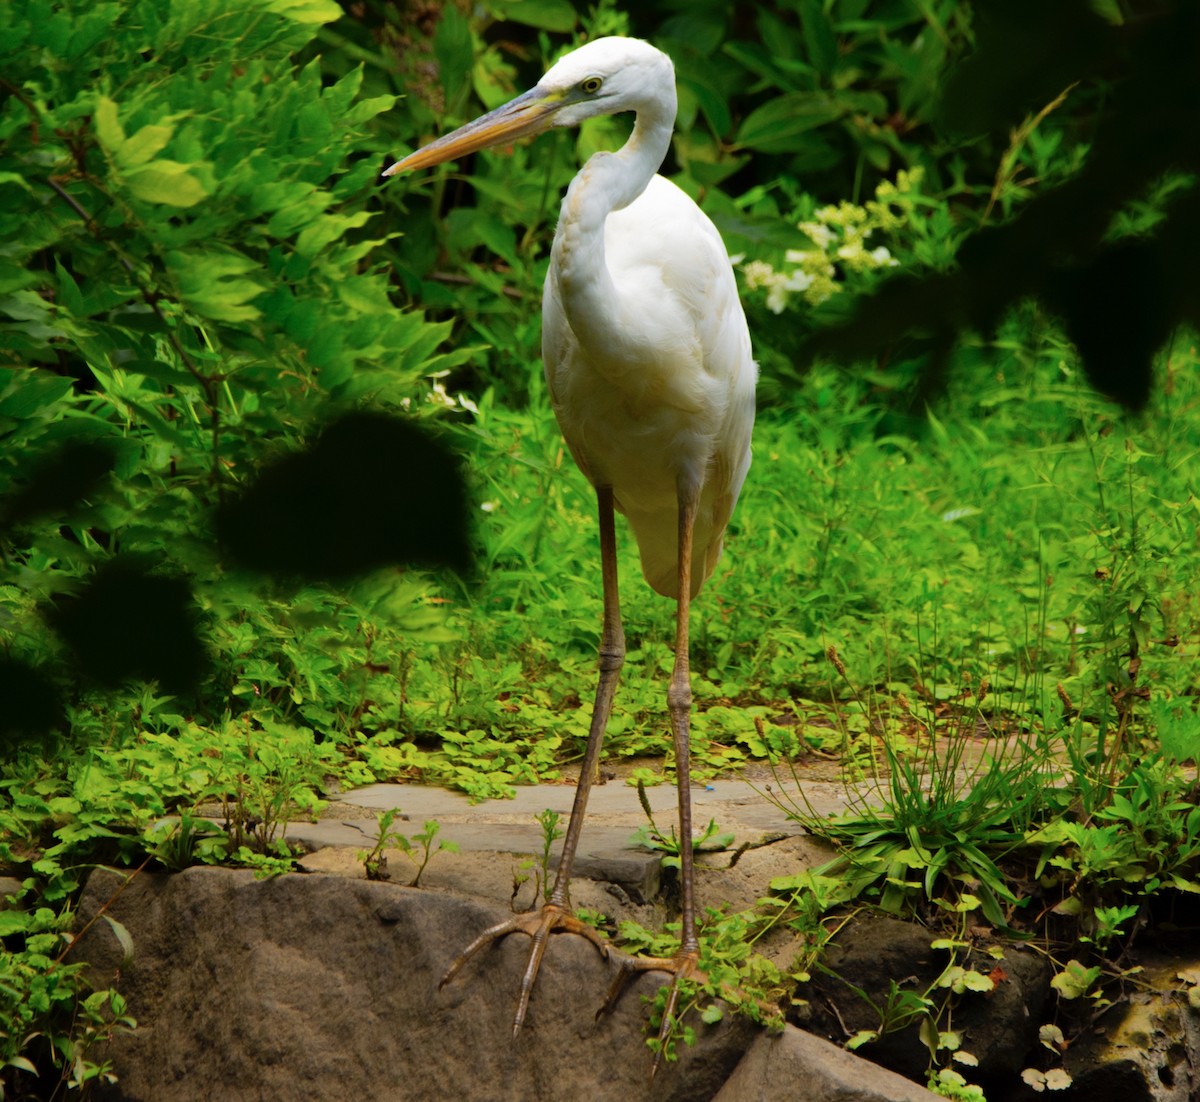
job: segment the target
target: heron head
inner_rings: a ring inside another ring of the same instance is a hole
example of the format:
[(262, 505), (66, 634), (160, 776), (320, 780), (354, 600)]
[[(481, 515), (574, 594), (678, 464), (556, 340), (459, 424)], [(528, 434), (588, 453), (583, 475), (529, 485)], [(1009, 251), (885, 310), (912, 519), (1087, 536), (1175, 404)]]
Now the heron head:
[(424, 146), (387, 169), (384, 175), (435, 165), (481, 149), (510, 144), (517, 139), (537, 135), (554, 126), (573, 126), (593, 116), (659, 107), (674, 119), (675, 103), (674, 68), (668, 56), (642, 40), (615, 36), (597, 39), (568, 54), (551, 67), (535, 87), (501, 107)]

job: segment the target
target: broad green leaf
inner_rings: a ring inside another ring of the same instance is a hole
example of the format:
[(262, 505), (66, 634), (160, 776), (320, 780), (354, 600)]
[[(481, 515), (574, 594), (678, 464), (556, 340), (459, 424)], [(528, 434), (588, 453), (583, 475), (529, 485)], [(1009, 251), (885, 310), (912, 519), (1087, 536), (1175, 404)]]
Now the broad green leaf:
[(803, 148), (807, 132), (837, 120), (845, 113), (844, 107), (833, 98), (823, 93), (805, 92), (785, 93), (754, 110), (742, 123), (738, 130), (735, 143), (739, 147), (777, 153), (789, 152)]
[(372, 214), (368, 211), (359, 211), (348, 215), (325, 215), (301, 232), (296, 240), (296, 249), (301, 255), (314, 256), (342, 236), (347, 230), (359, 227), (369, 221)]
[(510, 0), (510, 2), (495, 5), (506, 19), (543, 30), (567, 34), (575, 28), (577, 17), (573, 5), (566, 0)]
[(205, 198), (208, 193), (204, 185), (190, 171), (191, 166), (168, 160), (159, 160), (139, 168), (128, 174), (127, 180), (130, 191), (144, 201), (185, 209), (193, 206)]
[(97, 137), (102, 145), (111, 153), (115, 153), (125, 141), (124, 131), (119, 121), (117, 104), (106, 96), (101, 95), (98, 99), (93, 116)]
[(249, 258), (231, 251), (205, 253), (195, 251), (167, 254), (168, 265), (176, 279), (185, 302), (200, 314), (218, 320), (235, 322), (255, 320), (261, 314), (258, 309), (247, 304), (266, 289), (259, 282), (239, 277), (259, 270), (259, 266)]
[(21, 910), (6, 910), (0, 910), (0, 938), (6, 937), (27, 931), (31, 925), (30, 915)]
[(24, 371), (15, 371), (8, 375), (9, 385), (0, 392), (0, 416), (21, 419), (32, 418), (35, 414), (49, 409), (66, 396), (72, 389), (73, 380), (68, 377), (58, 376), (45, 371), (31, 369)]
[(980, 992), (988, 992), (994, 990), (995, 982), (989, 976), (974, 970), (966, 970), (960, 978), (961, 987), (966, 990)]
[(295, 22), (303, 24), (322, 24), (334, 22), (344, 14), (342, 8), (333, 0), (266, 0), (265, 9)]
[(681, 80), (680, 85), (682, 89), (694, 96), (701, 111), (704, 115), (713, 131), (718, 136), (727, 134), (732, 126), (732, 118), (728, 102), (715, 88), (696, 80)]
[(146, 125), (125, 141), (117, 153), (118, 163), (125, 168), (133, 168), (144, 164), (149, 161), (166, 146), (174, 132), (174, 127), (166, 125)]
[(1051, 986), (1058, 991), (1062, 998), (1070, 1000), (1081, 997), (1090, 991), (1094, 982), (1100, 977), (1101, 969), (1097, 966), (1088, 968), (1072, 958), (1062, 970), (1051, 979)]

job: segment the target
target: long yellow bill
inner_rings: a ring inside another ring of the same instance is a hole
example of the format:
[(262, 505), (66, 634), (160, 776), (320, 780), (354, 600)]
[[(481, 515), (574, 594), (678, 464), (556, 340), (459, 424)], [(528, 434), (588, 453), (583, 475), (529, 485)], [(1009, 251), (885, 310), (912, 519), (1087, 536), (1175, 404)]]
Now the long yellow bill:
[(486, 148), (510, 143), (525, 137), (539, 134), (553, 125), (553, 115), (568, 102), (561, 95), (536, 87), (506, 104), (430, 143), (387, 168), (382, 175), (387, 177), (401, 172), (432, 166)]

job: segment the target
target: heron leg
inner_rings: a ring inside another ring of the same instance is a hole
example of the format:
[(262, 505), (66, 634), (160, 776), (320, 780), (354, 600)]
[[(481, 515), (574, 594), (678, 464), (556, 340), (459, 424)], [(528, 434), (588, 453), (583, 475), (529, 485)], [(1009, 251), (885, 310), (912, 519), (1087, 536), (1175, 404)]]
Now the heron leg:
[(586, 750), (550, 898), (540, 910), (514, 916), (485, 931), (456, 958), (440, 982), (439, 988), (450, 982), (468, 960), (486, 946), (514, 932), (526, 933), (534, 942), (522, 982), (514, 1023), (514, 1037), (525, 1020), (531, 994), (551, 932), (571, 932), (587, 938), (606, 959), (609, 954), (608, 943), (591, 927), (574, 916), (569, 897), (569, 884), (591, 787), (597, 772), (603, 740), (625, 654), (625, 644), (619, 604), (613, 492), (611, 487), (597, 487), (603, 593), (603, 622), (599, 654), (599, 676)]
[(705, 982), (706, 977), (698, 967), (699, 945), (695, 920), (694, 865), (690, 783), (690, 715), (692, 696), (690, 684), (689, 631), (693, 533), (699, 492), (681, 482), (679, 490), (678, 569), (678, 589), (674, 667), (667, 694), (674, 746), (679, 823), (681, 903), (681, 943), (674, 956), (667, 958), (635, 957), (618, 954), (618, 971), (599, 1014), (611, 1010), (631, 980), (638, 974), (649, 971), (660, 971), (674, 976), (662, 1016), (658, 1038), (659, 1044), (651, 1070), (652, 1077), (660, 1066), (674, 1022), (682, 985), (687, 981)]

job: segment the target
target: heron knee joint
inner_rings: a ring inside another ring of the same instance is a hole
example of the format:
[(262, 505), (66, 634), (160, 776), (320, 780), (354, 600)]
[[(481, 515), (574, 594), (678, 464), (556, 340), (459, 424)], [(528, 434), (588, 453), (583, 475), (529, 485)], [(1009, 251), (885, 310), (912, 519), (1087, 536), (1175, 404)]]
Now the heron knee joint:
[(690, 684), (685, 681), (681, 684), (673, 681), (668, 685), (667, 696), (669, 708), (673, 710), (689, 710), (692, 703), (692, 695)]
[(599, 653), (599, 668), (606, 673), (620, 670), (624, 664), (625, 650), (623, 646), (617, 647), (611, 647), (601, 646)]

